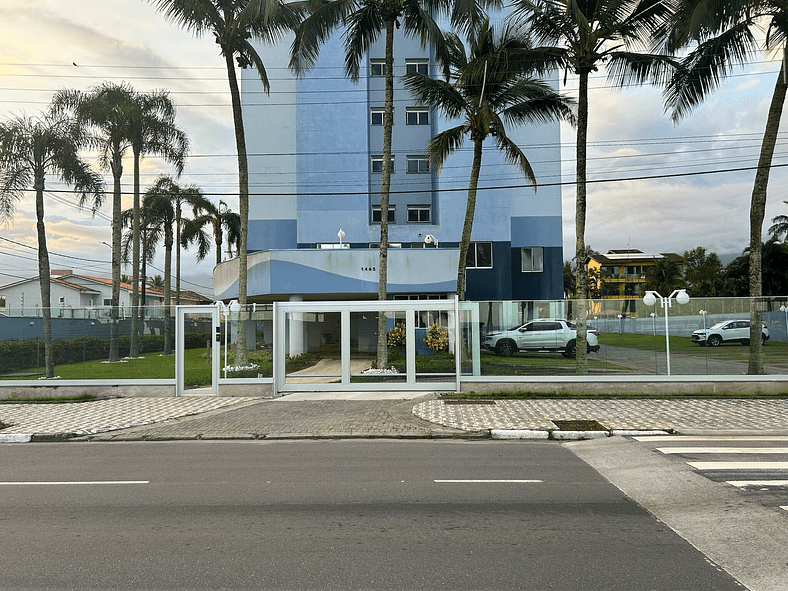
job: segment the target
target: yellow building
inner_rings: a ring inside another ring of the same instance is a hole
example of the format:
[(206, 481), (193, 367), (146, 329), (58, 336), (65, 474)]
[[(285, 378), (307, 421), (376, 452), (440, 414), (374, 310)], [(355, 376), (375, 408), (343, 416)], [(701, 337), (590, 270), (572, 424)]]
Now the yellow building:
[(666, 258), (676, 263), (683, 273), (684, 267), (684, 257), (676, 253), (670, 253), (648, 254), (636, 249), (627, 249), (623, 250), (610, 250), (604, 255), (599, 254), (591, 255), (589, 262), (589, 279), (593, 278), (596, 282), (597, 291), (601, 288), (601, 298), (618, 298), (641, 297), (645, 294), (646, 274), (648, 268), (655, 266), (657, 260)]

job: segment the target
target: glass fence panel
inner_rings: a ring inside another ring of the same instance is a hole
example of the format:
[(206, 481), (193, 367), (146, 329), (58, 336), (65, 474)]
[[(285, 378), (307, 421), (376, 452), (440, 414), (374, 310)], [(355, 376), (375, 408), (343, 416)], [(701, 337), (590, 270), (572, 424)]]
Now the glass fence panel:
[(456, 370), (455, 345), (457, 336), (455, 315), (454, 311), (438, 310), (416, 310), (414, 317), (415, 377), (417, 382), (453, 382), (456, 378)]
[[(406, 358), (407, 344), (405, 336), (405, 320), (404, 315), (387, 312), (364, 311), (364, 312), (350, 312), (350, 378), (352, 383), (400, 383), (406, 381)], [(387, 341), (388, 361), (387, 368), (377, 369), (377, 342), (379, 313), (385, 315)]]
[(332, 383), (341, 381), (341, 343), (342, 339), (341, 312), (316, 313), (312, 312), (293, 312), (285, 315), (286, 376), (284, 381), (289, 384), (298, 384), (307, 383), (311, 384)]
[[(273, 306), (269, 304), (246, 305), (245, 311), (235, 305), (224, 307), (220, 315), (221, 352), (222, 358), (220, 362), (222, 378), (255, 378), (262, 377), (269, 378), (273, 376)], [(237, 347), (238, 339), (241, 334), (245, 334), (247, 355), (246, 361), (237, 358)]]
[[(84, 308), (62, 307), (51, 309), (51, 330), (54, 379), (85, 380), (174, 379), (174, 319), (169, 320), (169, 350), (165, 351), (165, 323), (161, 308), (153, 309), (147, 308), (139, 323), (138, 356), (130, 359), (131, 333), (131, 309), (119, 310), (117, 341), (118, 361), (109, 363), (112, 334), (109, 308)], [(46, 379), (44, 320), (40, 309), (20, 309), (6, 308), (0, 315), (0, 380)], [(203, 339), (197, 339), (200, 348), (204, 351)]]

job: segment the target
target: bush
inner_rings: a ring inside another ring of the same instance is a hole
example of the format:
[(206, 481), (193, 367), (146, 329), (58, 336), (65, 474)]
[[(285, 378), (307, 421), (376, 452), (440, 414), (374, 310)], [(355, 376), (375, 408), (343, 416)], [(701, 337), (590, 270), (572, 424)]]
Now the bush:
[(449, 342), (448, 337), (448, 331), (446, 328), (435, 323), (428, 330), (423, 340), (435, 354), (448, 351)]
[(404, 323), (399, 323), (387, 332), (387, 343), (388, 347), (398, 349), (404, 347), (406, 343), (406, 328)]

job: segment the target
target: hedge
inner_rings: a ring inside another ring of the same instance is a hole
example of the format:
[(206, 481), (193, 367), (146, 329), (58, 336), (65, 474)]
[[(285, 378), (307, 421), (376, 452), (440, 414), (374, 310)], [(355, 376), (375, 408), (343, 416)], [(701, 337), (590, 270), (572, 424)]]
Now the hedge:
[[(24, 340), (12, 339), (0, 342), (0, 373), (9, 373), (44, 366), (44, 342), (40, 339), (30, 339)], [(52, 341), (54, 365), (71, 364), (109, 358), (109, 339), (96, 337), (79, 337), (74, 339), (64, 339)], [(140, 335), (140, 353), (156, 352), (164, 350), (164, 335)], [(186, 349), (203, 348), (212, 336), (210, 332), (186, 333), (184, 343)], [(130, 337), (122, 334), (119, 338), (119, 351), (121, 357), (128, 356), (130, 348)], [(172, 346), (174, 351), (175, 339), (172, 335)]]

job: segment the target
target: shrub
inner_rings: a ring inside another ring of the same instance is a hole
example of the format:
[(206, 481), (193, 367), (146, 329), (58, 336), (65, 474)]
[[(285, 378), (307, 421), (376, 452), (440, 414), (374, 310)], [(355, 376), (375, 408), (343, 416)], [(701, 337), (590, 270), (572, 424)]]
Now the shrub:
[(448, 337), (448, 332), (447, 328), (434, 323), (428, 330), (423, 340), (430, 348), (435, 353), (445, 352), (448, 351), (449, 342)]
[(399, 323), (387, 332), (387, 343), (389, 347), (397, 349), (404, 347), (406, 343), (406, 328), (404, 323)]

